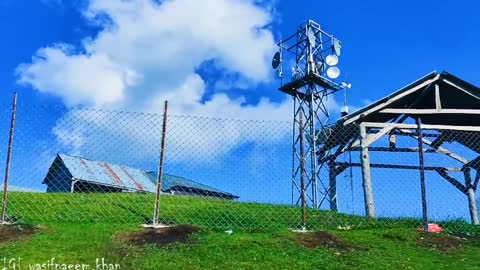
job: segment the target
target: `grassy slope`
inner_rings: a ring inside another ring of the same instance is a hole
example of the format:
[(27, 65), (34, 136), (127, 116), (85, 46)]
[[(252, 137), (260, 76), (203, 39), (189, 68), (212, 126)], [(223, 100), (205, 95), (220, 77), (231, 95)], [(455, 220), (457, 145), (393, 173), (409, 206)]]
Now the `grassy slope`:
[[(75, 194), (17, 193), (10, 193), (9, 200), (8, 215), (13, 221), (32, 224), (81, 223), (128, 223), (135, 224), (151, 222), (154, 202), (154, 195), (148, 194)], [(295, 228), (300, 228), (301, 213), (299, 207), (280, 206), (252, 203), (240, 203), (232, 201), (193, 197), (171, 196), (163, 196), (161, 212), (162, 222), (168, 224), (192, 224), (209, 228), (230, 229), (238, 229), (273, 230)], [(357, 229), (402, 227), (407, 228), (416, 228), (421, 226), (421, 221), (414, 219), (381, 219), (369, 220), (362, 217), (335, 213), (328, 211), (318, 211), (309, 209), (307, 215), (307, 229), (335, 229), (340, 226), (352, 226)], [(452, 231), (480, 235), (480, 227), (457, 221), (439, 223)]]
[[(230, 235), (220, 232), (211, 232), (194, 235), (195, 244), (176, 244), (161, 248), (149, 247), (133, 247), (116, 241), (114, 234), (136, 229), (129, 225), (115, 226), (102, 224), (82, 225), (62, 224), (64, 225), (53, 225), (46, 231), (39, 234), (27, 241), (0, 247), (0, 256), (13, 257), (21, 257), (25, 263), (38, 263), (55, 256), (57, 262), (78, 263), (93, 263), (97, 257), (104, 257), (113, 262), (119, 263), (126, 269), (480, 269), (480, 245), (472, 246), (466, 245), (462, 249), (448, 252), (443, 252), (416, 246), (414, 238), (416, 232), (404, 229), (374, 230), (360, 230), (334, 233), (346, 240), (369, 249), (368, 251), (340, 252), (323, 248), (309, 249), (299, 245), (288, 238), (295, 236), (290, 232), (251, 233), (239, 232)], [(383, 236), (386, 232), (404, 240), (394, 241)]]
[[(15, 213), (15, 217), (24, 222), (47, 225), (48, 229), (25, 241), (0, 245), (0, 258), (21, 257), (25, 263), (37, 263), (55, 257), (57, 261), (93, 264), (96, 257), (103, 257), (121, 264), (126, 269), (367, 269), (480, 269), (480, 247), (478, 243), (466, 243), (463, 248), (448, 253), (417, 246), (415, 238), (416, 230), (411, 227), (416, 221), (383, 220), (379, 222), (368, 222), (361, 218), (322, 212), (310, 212), (309, 219), (315, 229), (328, 230), (348, 241), (368, 249), (368, 251), (339, 252), (323, 248), (311, 249), (300, 246), (290, 239), (296, 235), (285, 229), (297, 223), (299, 217), (298, 208), (227, 202), (194, 198), (164, 197), (162, 213), (166, 221), (181, 223), (192, 223), (210, 228), (210, 231), (194, 235), (195, 244), (177, 244), (162, 248), (130, 246), (117, 241), (115, 235), (138, 229), (138, 222), (150, 220), (152, 196), (120, 194), (100, 195), (38, 194), (26, 196), (19, 193), (11, 193), (10, 214)], [(240, 220), (251, 228), (263, 228), (255, 233), (240, 230), (230, 225)], [(359, 225), (356, 230), (346, 231), (335, 230), (337, 225)], [(234, 235), (227, 235), (218, 228), (233, 228)], [(386, 239), (385, 234), (391, 235)]]

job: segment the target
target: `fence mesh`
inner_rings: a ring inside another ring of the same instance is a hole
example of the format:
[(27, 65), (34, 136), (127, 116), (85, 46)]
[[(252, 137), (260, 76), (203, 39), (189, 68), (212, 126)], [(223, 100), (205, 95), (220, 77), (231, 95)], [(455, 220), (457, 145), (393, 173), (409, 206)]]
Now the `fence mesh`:
[[(20, 103), (17, 108), (6, 213), (6, 221), (39, 224), (65, 222), (88, 223), (98, 222), (113, 223), (152, 223), (158, 177), (160, 145), (162, 132), (162, 115), (156, 114), (32, 106)], [(237, 228), (249, 229), (298, 228), (302, 226), (301, 202), (298, 189), (292, 184), (292, 122), (219, 119), (202, 117), (168, 115), (164, 171), (161, 193), (160, 222), (166, 224), (192, 224), (222, 229)], [(422, 226), (422, 204), (418, 142), (418, 131), (412, 127), (393, 128), (383, 134), (380, 126), (367, 126), (363, 141), (357, 125), (328, 134), (328, 140), (318, 144), (317, 159), (322, 190), (328, 190), (318, 208), (310, 206), (306, 210), (306, 228), (311, 229), (349, 229), (382, 226), (402, 226), (417, 228)], [(475, 194), (479, 179), (477, 172), (480, 134), (472, 131), (434, 130), (425, 129), (423, 133), (424, 161), (428, 221), (440, 223), (447, 230), (468, 233), (479, 233), (479, 226), (472, 225), (477, 215)], [(11, 106), (3, 104), (0, 114), (0, 152), (6, 157), (10, 124)], [(366, 218), (364, 163), (365, 147), (368, 151), (374, 215)], [(3, 184), (5, 171), (0, 173)]]

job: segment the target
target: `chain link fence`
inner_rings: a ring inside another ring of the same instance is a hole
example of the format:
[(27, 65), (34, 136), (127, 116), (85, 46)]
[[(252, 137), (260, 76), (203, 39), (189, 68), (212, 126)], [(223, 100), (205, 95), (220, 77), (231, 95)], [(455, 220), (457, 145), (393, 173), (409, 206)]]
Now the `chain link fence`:
[[(3, 193), (6, 222), (43, 224), (54, 223), (127, 223), (148, 224), (153, 222), (159, 167), (163, 115), (157, 114), (36, 106), (19, 103), (17, 107), (7, 195)], [(424, 166), (420, 163), (418, 130), (412, 125), (406, 125), (385, 130), (385, 126), (364, 126), (364, 135), (358, 125), (346, 128), (334, 126), (323, 140), (318, 142), (319, 188), (326, 191), (319, 206), (305, 209), (307, 229), (348, 229), (382, 227), (399, 227), (420, 228), (423, 223), (422, 201), (426, 203), (427, 222), (435, 222), (452, 232), (479, 233), (479, 226), (473, 225), (478, 217), (475, 193), (480, 179), (477, 173), (480, 144), (480, 133), (471, 131), (423, 129)], [(164, 224), (189, 224), (225, 229), (297, 229), (302, 227), (301, 191), (292, 182), (292, 122), (220, 119), (191, 116), (168, 115), (159, 214), (159, 221)], [(3, 105), (0, 114), (0, 153), (6, 158), (10, 126), (11, 105)], [(369, 185), (366, 181), (365, 153), (369, 156)], [(424, 171), (425, 195), (422, 200), (420, 171)], [(6, 174), (3, 169), (0, 174), (3, 185)]]

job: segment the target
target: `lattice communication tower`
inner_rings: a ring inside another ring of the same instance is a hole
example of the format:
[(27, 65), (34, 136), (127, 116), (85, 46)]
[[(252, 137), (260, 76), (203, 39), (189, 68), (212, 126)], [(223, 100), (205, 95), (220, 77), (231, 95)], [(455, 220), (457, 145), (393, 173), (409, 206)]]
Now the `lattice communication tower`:
[[(329, 190), (329, 185), (323, 181), (320, 176), (321, 165), (317, 162), (317, 152), (322, 150), (322, 140), (328, 136), (330, 115), (329, 108), (329, 96), (336, 92), (350, 87), (351, 85), (336, 82), (340, 75), (340, 71), (337, 66), (341, 52), (341, 41), (322, 30), (319, 24), (310, 19), (298, 26), (297, 31), (292, 35), (278, 43), (279, 51), (273, 56), (272, 65), (282, 82), (279, 90), (293, 97), (294, 103), (293, 126), (293, 151), (292, 174), (292, 204), (319, 209), (325, 201), (333, 200)], [(287, 63), (291, 65), (291, 74), (290, 81), (285, 84), (284, 67)]]

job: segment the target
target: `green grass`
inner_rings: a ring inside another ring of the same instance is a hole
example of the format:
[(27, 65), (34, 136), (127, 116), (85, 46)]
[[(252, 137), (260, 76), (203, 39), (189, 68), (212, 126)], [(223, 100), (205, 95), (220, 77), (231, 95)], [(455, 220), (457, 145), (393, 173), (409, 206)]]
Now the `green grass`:
[[(480, 269), (480, 241), (465, 240), (461, 247), (447, 251), (417, 245), (417, 238), (419, 221), (412, 219), (386, 219), (368, 220), (361, 217), (337, 214), (326, 211), (308, 211), (308, 223), (310, 229), (327, 231), (360, 248), (350, 251), (340, 251), (323, 247), (309, 249), (292, 240), (299, 236), (288, 229), (299, 226), (300, 210), (295, 207), (249, 204), (201, 198), (163, 196), (162, 201), (162, 218), (164, 222), (179, 224), (193, 224), (206, 228), (202, 232), (193, 234), (191, 244), (173, 244), (162, 247), (129, 245), (119, 241), (117, 236), (140, 229), (138, 224), (150, 221), (154, 197), (150, 195), (130, 194), (37, 194), (11, 193), (8, 213), (10, 218), (19, 222), (45, 225), (45, 229), (25, 240), (0, 244), (0, 270), (3, 258), (21, 258), (23, 270), (30, 263), (42, 263), (54, 257), (57, 262), (90, 264), (94, 270), (95, 259), (104, 257), (110, 262), (120, 263), (123, 269)], [(456, 232), (479, 233), (479, 228), (459, 221), (443, 224)], [(353, 226), (351, 230), (337, 230), (338, 226)], [(234, 229), (233, 235), (225, 234), (224, 229)]]
[[(153, 215), (154, 195), (148, 194), (105, 194), (25, 193), (11, 192), (9, 196), (8, 216), (12, 221), (33, 224), (82, 223), (106, 223), (133, 224), (150, 223)], [(195, 197), (179, 196), (162, 196), (161, 213), (162, 222), (168, 224), (191, 224), (211, 228), (226, 229), (283, 230), (301, 227), (301, 209), (297, 207), (252, 203), (240, 203), (232, 201)], [(421, 226), (420, 219), (391, 219), (387, 218), (367, 219), (363, 217), (309, 209), (307, 213), (307, 229), (333, 229), (350, 226), (356, 229), (401, 227), (414, 228)], [(463, 221), (438, 222), (451, 232), (459, 233), (480, 234), (480, 227), (471, 225)]]
[[(446, 252), (416, 245), (415, 237), (417, 231), (405, 229), (375, 229), (332, 232), (344, 240), (361, 247), (363, 250), (340, 252), (333, 249), (323, 248), (309, 249), (296, 243), (291, 239), (299, 235), (285, 231), (277, 231), (257, 233), (235, 232), (231, 235), (216, 231), (199, 232), (193, 236), (193, 244), (173, 244), (163, 247), (146, 246), (140, 247), (130, 245), (117, 241), (115, 235), (138, 229), (138, 227), (126, 225), (96, 224), (84, 225), (60, 224), (52, 226), (28, 240), (0, 246), (0, 257), (15, 258), (21, 257), (24, 265), (44, 262), (53, 257), (60, 263), (81, 263), (94, 265), (96, 258), (106, 258), (109, 262), (121, 264), (122, 269), (480, 269), (480, 244), (473, 242), (466, 242), (462, 248)], [(384, 236), (388, 233), (389, 237)]]

